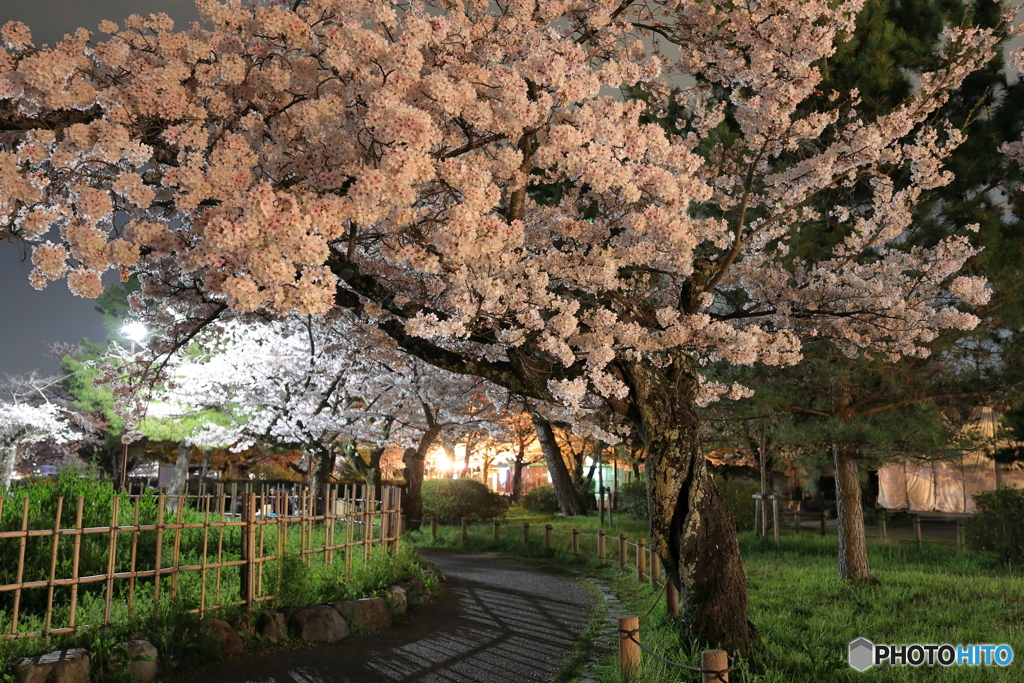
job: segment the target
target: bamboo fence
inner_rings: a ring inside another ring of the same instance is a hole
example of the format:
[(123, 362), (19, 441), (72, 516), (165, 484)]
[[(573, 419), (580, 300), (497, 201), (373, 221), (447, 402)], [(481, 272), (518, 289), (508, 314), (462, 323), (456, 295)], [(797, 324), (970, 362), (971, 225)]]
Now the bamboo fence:
[[(264, 583), (264, 567), (292, 554), (308, 566), (317, 558), (326, 566), (339, 561), (338, 574), (350, 578), (356, 556), (369, 563), (375, 546), (397, 551), (400, 541), (400, 489), (389, 486), (381, 487), (381, 500), (369, 499), (367, 485), (334, 485), (327, 488), (326, 495), (316, 499), (308, 488), (270, 489), (243, 491), (218, 485), (211, 492), (201, 488), (198, 494), (168, 497), (162, 492), (156, 498), (156, 519), (154, 524), (139, 524), (141, 493), (114, 496), (110, 525), (83, 527), (83, 511), (90, 502), (79, 496), (74, 502), (74, 524), (66, 528), (65, 499), (58, 498), (52, 527), (30, 528), (30, 499), (0, 499), (0, 519), (5, 505), (21, 505), (19, 529), (0, 532), (0, 556), (17, 555), (15, 582), (0, 585), (0, 601), (8, 607), (6, 620), (0, 619), (0, 640), (67, 633), (98, 624), (78, 623), (79, 586), (102, 583), (103, 623), (111, 623), (114, 601), (125, 601), (130, 617), (141, 590), (150, 592), (154, 606), (160, 603), (163, 592), (177, 598), (180, 577), (191, 572), (199, 575), (198, 606), (188, 611), (202, 614), (229, 606), (246, 605), (251, 609), (258, 602), (273, 600), (279, 588)], [(106, 571), (80, 576), (82, 540), (85, 536), (107, 534)], [(24, 580), (29, 538), (49, 538), (49, 572), (44, 579)], [(35, 610), (33, 617), (42, 617), (42, 630), (19, 631), (19, 618), (23, 616), (23, 598), (29, 591), (45, 591), (45, 614)], [(139, 568), (140, 534), (155, 532), (153, 568)], [(69, 588), (66, 625), (55, 626), (55, 590)], [(225, 571), (237, 567), (239, 590), (225, 591)], [(122, 502), (132, 506), (132, 524), (122, 525)], [(182, 548), (183, 532), (192, 528), (201, 532), (189, 534), (194, 547)], [(193, 510), (188, 517), (202, 521), (184, 522), (186, 508)], [(122, 543), (120, 556), (118, 538), (130, 537), (130, 543)], [(298, 543), (289, 543), (289, 534), (298, 534)], [(69, 575), (59, 576), (58, 566), (67, 568)], [(182, 564), (183, 556), (199, 561)], [(70, 554), (70, 563), (57, 560)]]

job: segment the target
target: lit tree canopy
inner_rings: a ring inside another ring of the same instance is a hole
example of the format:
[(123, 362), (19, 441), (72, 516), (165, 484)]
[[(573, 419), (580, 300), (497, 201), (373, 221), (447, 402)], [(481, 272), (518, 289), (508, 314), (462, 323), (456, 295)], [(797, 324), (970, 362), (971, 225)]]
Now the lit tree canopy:
[[(654, 544), (687, 603), (687, 624), (709, 641), (748, 653), (757, 631), (747, 625), (744, 578), (730, 517), (699, 456), (694, 404), (747, 390), (702, 382), (701, 362), (786, 365), (799, 361), (802, 338), (830, 338), (848, 350), (921, 355), (940, 329), (977, 323), (963, 308), (987, 300), (985, 280), (955, 274), (975, 251), (964, 233), (906, 250), (900, 240), (922, 191), (951, 181), (941, 162), (962, 139), (958, 131), (929, 119), (958, 84), (993, 54), (994, 32), (968, 27), (947, 30), (944, 59), (901, 106), (874, 118), (859, 117), (857, 92), (820, 92), (819, 64), (853, 28), (860, 1), (782, 0), (751, 4), (615, 0), (416, 2), (333, 0), (239, 3), (198, 0), (203, 24), (178, 33), (164, 14), (99, 26), (111, 38), (97, 42), (83, 29), (48, 50), (33, 48), (27, 27), (9, 22), (1, 32), (9, 51), (0, 57), (0, 120), (8, 132), (0, 160), (3, 234), (35, 243), (33, 285), (62, 278), (81, 296), (97, 296), (107, 268), (140, 271), (144, 296), (191, 308), (190, 325), (210, 320), (227, 306), (241, 312), (324, 314), (339, 306), (358, 312), (415, 355), (445, 369), (484, 377), (519, 394), (574, 405), (593, 394), (633, 420), (645, 441)], [(804, 230), (824, 217), (843, 234), (808, 257), (790, 251)], [(815, 202), (829, 188), (863, 182), (871, 191), (851, 205)], [(627, 102), (611, 95), (626, 85), (643, 95)], [(665, 121), (672, 100), (682, 106), (676, 121)], [(43, 242), (55, 226), (61, 238)]]

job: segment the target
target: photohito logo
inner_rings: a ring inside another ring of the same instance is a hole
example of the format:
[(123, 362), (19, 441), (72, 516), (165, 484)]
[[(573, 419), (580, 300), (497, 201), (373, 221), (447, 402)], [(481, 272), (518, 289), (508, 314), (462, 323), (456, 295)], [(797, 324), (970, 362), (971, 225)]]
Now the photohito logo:
[(921, 666), (1010, 666), (1014, 657), (1013, 648), (1005, 644), (996, 645), (990, 644), (968, 645), (931, 644), (889, 645), (875, 644), (865, 638), (858, 638), (848, 645), (848, 660), (851, 667), (862, 672), (878, 664)]

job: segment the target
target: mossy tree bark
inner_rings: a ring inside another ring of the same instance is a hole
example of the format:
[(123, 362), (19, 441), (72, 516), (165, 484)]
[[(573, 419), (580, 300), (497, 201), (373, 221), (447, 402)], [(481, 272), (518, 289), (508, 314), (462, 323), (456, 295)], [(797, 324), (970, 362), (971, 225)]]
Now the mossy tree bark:
[(743, 568), (736, 535), (734, 518), (708, 472), (699, 437), (699, 422), (694, 408), (699, 375), (691, 358), (678, 353), (668, 368), (657, 368), (645, 363), (622, 363), (622, 369), (636, 397), (631, 415), (645, 445), (645, 469), (651, 515), (653, 546), (680, 589), (680, 606), (684, 631), (701, 641), (749, 657), (758, 637), (757, 628), (747, 620), (747, 593)]
[(566, 516), (576, 516), (585, 514), (585, 507), (582, 498), (573, 483), (572, 476), (567, 467), (557, 442), (550, 422), (536, 413), (530, 413), (535, 427), (539, 444), (552, 479), (552, 483), (559, 505)]

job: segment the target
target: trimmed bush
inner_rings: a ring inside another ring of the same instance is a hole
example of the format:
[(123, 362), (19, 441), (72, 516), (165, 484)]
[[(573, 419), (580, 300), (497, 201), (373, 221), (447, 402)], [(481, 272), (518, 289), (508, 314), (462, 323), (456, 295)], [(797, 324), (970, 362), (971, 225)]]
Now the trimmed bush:
[(617, 509), (638, 519), (650, 519), (646, 485), (645, 481), (633, 481), (626, 483), (621, 483), (618, 488)]
[(507, 504), (504, 498), (489, 491), (483, 483), (472, 479), (437, 479), (424, 481), (422, 486), (423, 512), (426, 517), (433, 516), (442, 521), (458, 521), (465, 516), (471, 521), (491, 520), (503, 515)]
[(522, 497), (522, 504), (530, 512), (541, 514), (553, 514), (557, 512), (558, 508), (558, 500), (553, 486), (549, 485), (545, 485), (534, 488)]
[[(726, 478), (715, 474), (714, 480), (727, 506), (732, 513), (735, 520), (737, 531), (749, 531), (754, 529), (753, 519), (755, 508), (755, 503), (752, 496), (760, 491), (760, 484), (756, 481), (746, 481), (735, 478)], [(769, 509), (769, 524), (771, 524), (770, 519), (771, 512)]]
[(993, 491), (983, 492), (973, 496), (978, 512), (967, 523), (967, 543), (972, 549), (995, 552), (1005, 561), (1017, 562), (1024, 561), (1024, 537), (1020, 534), (1024, 526), (1024, 489), (1003, 487)]

